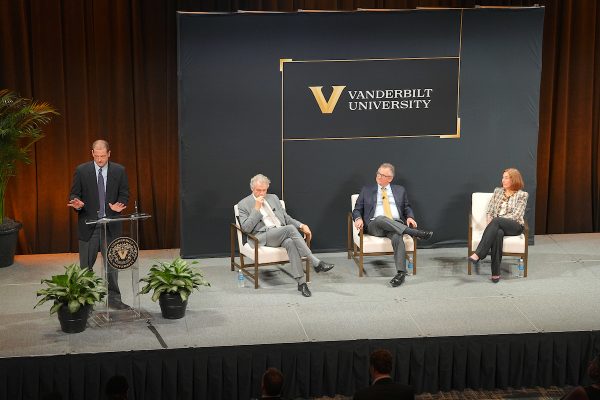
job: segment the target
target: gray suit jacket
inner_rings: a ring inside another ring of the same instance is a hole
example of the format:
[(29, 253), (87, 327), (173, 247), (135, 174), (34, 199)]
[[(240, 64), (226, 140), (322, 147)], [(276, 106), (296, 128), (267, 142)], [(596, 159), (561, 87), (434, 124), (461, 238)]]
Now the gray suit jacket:
[[(260, 244), (265, 244), (267, 228), (263, 221), (263, 216), (260, 211), (255, 209), (255, 200), (252, 194), (241, 200), (238, 204), (239, 217), (242, 230), (245, 232), (253, 234), (258, 238)], [(273, 211), (276, 217), (280, 220), (283, 225), (292, 225), (299, 229), (302, 223), (289, 216), (283, 208), (278, 197), (273, 194), (267, 194), (265, 199)]]

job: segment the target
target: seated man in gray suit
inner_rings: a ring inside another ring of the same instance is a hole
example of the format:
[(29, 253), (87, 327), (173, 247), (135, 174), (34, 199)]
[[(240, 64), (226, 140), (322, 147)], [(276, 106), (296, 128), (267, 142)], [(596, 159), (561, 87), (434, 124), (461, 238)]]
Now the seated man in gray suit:
[(307, 257), (317, 273), (331, 270), (335, 265), (323, 262), (312, 254), (299, 230), (311, 237), (310, 227), (294, 219), (286, 213), (276, 195), (267, 193), (271, 181), (261, 173), (251, 178), (250, 185), (252, 193), (238, 203), (239, 217), (242, 230), (256, 236), (260, 244), (271, 247), (284, 247), (287, 251), (290, 261), (293, 276), (298, 284), (298, 289), (304, 297), (310, 297), (311, 293), (306, 283), (301, 258)]
[(395, 172), (394, 165), (387, 163), (382, 163), (379, 168), (376, 175), (376, 184), (363, 187), (357, 200), (352, 214), (355, 227), (359, 229), (363, 228), (370, 235), (378, 237), (388, 237), (391, 241), (394, 252), (394, 256), (397, 273), (390, 283), (394, 287), (400, 286), (405, 280), (406, 271), (405, 248), (402, 235), (407, 234), (414, 237), (426, 240), (432, 238), (433, 232), (418, 230), (405, 188), (400, 185), (391, 185)]

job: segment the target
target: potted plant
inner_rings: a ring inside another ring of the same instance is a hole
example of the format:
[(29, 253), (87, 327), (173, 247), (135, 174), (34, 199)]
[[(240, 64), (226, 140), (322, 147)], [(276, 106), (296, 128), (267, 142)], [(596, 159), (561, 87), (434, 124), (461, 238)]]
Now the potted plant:
[(75, 333), (82, 332), (86, 327), (88, 317), (95, 303), (101, 302), (106, 295), (107, 291), (102, 279), (94, 273), (92, 269), (82, 268), (75, 263), (65, 267), (65, 274), (55, 275), (50, 279), (44, 279), (40, 282), (48, 287), (37, 291), (37, 296), (41, 298), (34, 308), (49, 301), (54, 302), (50, 310), (50, 314), (58, 313), (58, 318), (63, 332), (70, 333)]
[[(210, 286), (201, 273), (190, 266), (188, 262), (179, 257), (171, 262), (159, 262), (152, 265), (148, 275), (139, 281), (147, 283), (140, 291), (141, 294), (146, 294), (153, 290), (152, 301), (159, 300), (162, 316), (168, 319), (178, 319), (184, 317), (188, 298), (194, 289), (199, 289), (200, 286)], [(198, 263), (195, 261), (190, 264)]]
[(21, 161), (27, 165), (31, 162), (31, 151), (33, 144), (43, 137), (41, 130), (42, 126), (49, 123), (53, 115), (58, 114), (51, 106), (45, 103), (19, 97), (14, 92), (3, 88), (0, 92), (0, 267), (6, 267), (13, 264), (18, 234), (22, 224), (17, 221), (4, 217), (4, 203), (7, 185), (10, 178), (16, 175), (17, 162)]

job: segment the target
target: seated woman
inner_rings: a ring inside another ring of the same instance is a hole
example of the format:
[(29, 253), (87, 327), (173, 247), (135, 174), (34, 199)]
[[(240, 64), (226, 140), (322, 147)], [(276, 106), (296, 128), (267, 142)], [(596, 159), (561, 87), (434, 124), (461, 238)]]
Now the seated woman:
[(524, 186), (523, 178), (518, 170), (514, 168), (509, 168), (503, 171), (502, 188), (496, 188), (490, 201), (487, 208), (487, 225), (480, 242), (474, 253), (469, 257), (469, 261), (475, 264), (486, 257), (491, 249), (492, 261), (491, 269), (492, 271), (492, 282), (497, 283), (500, 279), (500, 265), (502, 257), (504, 236), (518, 236), (524, 231), (524, 215), (528, 197), (528, 193), (522, 190)]

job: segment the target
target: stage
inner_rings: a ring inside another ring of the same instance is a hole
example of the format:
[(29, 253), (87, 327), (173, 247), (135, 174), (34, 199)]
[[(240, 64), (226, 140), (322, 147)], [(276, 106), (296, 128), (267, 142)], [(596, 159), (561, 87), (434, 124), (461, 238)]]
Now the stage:
[[(229, 270), (229, 258), (201, 259), (197, 265), (211, 284), (191, 296), (185, 318), (178, 320), (162, 320), (159, 306), (144, 294), (141, 303), (149, 318), (131, 322), (116, 322), (104, 328), (91, 323), (82, 334), (62, 334), (56, 316), (48, 316), (49, 304), (33, 309), (41, 279), (62, 272), (62, 266), (79, 260), (77, 254), (18, 256), (14, 265), (0, 270), (0, 378), (0, 398), (28, 398), (51, 387), (68, 386), (71, 399), (78, 393), (89, 393), (93, 380), (77, 390), (70, 378), (57, 379), (51, 368), (83, 369), (74, 375), (94, 376), (93, 367), (101, 371), (102, 378), (118, 371), (134, 380), (135, 398), (197, 398), (247, 398), (255, 395), (260, 372), (268, 365), (279, 366), (294, 381), (286, 383), (287, 394), (305, 397), (352, 393), (355, 388), (368, 384), (368, 352), (381, 345), (395, 350), (398, 379), (413, 384), (420, 393), (454, 389), (577, 384), (584, 376), (588, 357), (600, 349), (600, 234), (538, 235), (529, 251), (529, 277), (513, 278), (517, 258), (505, 257), (500, 284), (491, 283), (489, 261), (482, 261), (479, 274), (467, 275), (466, 248), (423, 249), (418, 252), (418, 274), (408, 278), (403, 286), (393, 289), (388, 283), (394, 273), (392, 257), (366, 257), (364, 278), (358, 278), (358, 267), (341, 252), (320, 254), (321, 259), (337, 264), (330, 273), (311, 273), (312, 298), (302, 298), (285, 267), (262, 267), (258, 291), (246, 281), (246, 288), (237, 288), (237, 274)], [(154, 260), (169, 260), (179, 255), (179, 250), (141, 251), (140, 277), (145, 274)], [(169, 396), (171, 385), (178, 394), (188, 378), (193, 384), (184, 395)], [(129, 284), (121, 273), (120, 285), (124, 293)], [(24, 374), (36, 368), (32, 378)], [(163, 378), (153, 382), (153, 373)]]

